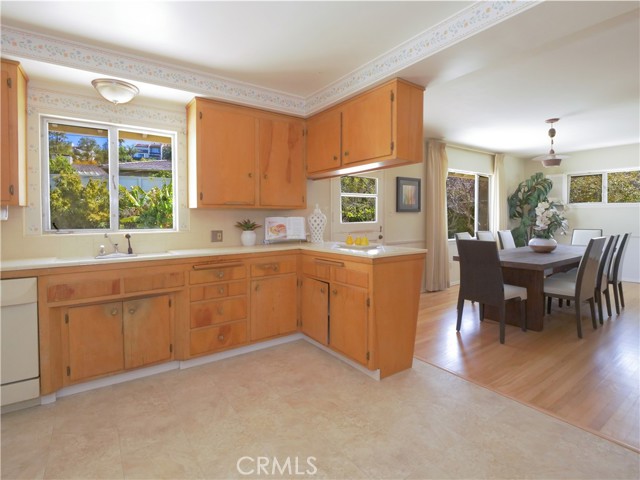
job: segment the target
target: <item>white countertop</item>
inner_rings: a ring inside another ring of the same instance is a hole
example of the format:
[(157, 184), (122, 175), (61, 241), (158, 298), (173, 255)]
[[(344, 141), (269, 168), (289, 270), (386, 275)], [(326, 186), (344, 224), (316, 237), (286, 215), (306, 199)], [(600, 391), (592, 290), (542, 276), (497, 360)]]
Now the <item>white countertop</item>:
[(195, 249), (178, 249), (155, 253), (143, 253), (129, 256), (110, 258), (80, 257), (66, 257), (62, 258), (52, 257), (30, 258), (0, 261), (0, 271), (9, 271), (88, 265), (97, 265), (128, 262), (225, 255), (241, 254), (262, 253), (274, 251), (303, 250), (315, 251), (323, 253), (335, 253), (364, 258), (377, 258), (406, 255), (418, 253), (426, 253), (425, 249), (380, 245), (371, 245), (367, 247), (347, 247), (344, 243), (332, 242), (326, 242), (321, 244), (307, 243), (290, 243), (263, 245), (258, 245), (250, 247), (241, 246)]

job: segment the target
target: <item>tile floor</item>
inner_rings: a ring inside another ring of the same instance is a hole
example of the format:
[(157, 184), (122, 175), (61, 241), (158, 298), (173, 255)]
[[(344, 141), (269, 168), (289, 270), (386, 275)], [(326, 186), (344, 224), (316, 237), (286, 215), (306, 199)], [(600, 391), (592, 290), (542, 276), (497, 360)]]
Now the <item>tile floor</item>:
[(198, 367), (164, 373), (59, 399), (55, 403), (2, 415), (1, 471), (3, 479), (36, 478), (172, 478), (329, 478), (333, 479), (442, 478), (639, 479), (640, 455), (417, 360), (413, 369), (377, 382), (305, 341), (301, 340)]

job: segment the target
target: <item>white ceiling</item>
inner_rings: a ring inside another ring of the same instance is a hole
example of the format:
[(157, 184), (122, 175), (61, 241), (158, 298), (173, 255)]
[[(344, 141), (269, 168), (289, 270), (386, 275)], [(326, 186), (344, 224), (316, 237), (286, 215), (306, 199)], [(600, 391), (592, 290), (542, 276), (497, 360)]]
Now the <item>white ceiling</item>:
[[(469, 29), (468, 20), (481, 19), (492, 8), (494, 13), (513, 2), (323, 2), (179, 2), (175, 1), (135, 2), (24, 2), (2, 1), (3, 56), (21, 60), (33, 86), (52, 85), (95, 96), (89, 81), (105, 74), (130, 80), (140, 87), (139, 102), (186, 102), (202, 92), (177, 83), (175, 89), (167, 79), (133, 72), (122, 76), (109, 61), (88, 71), (40, 52), (29, 54), (25, 45), (13, 51), (4, 31), (43, 35), (53, 40), (54, 47), (89, 49), (98, 56), (135, 59), (149, 71), (156, 67), (189, 76), (221, 81), (242, 89), (270, 95), (312, 111), (355, 93), (349, 88), (365, 87), (364, 72), (380, 71), (382, 76), (367, 80), (370, 85), (398, 75), (425, 87), (425, 136), (460, 145), (532, 158), (549, 150), (546, 118), (559, 117), (555, 150), (559, 153), (640, 142), (640, 2), (530, 2), (517, 13), (492, 22), (489, 28)], [(432, 31), (431, 40), (441, 38), (443, 48), (433, 48), (417, 60), (395, 67), (388, 66), (391, 51), (410, 55), (423, 33)]]

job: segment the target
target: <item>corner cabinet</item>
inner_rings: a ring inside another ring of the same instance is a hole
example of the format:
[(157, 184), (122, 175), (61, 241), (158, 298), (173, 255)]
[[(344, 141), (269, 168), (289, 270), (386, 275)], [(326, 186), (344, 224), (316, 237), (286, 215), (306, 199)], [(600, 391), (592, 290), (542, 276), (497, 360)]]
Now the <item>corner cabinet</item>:
[(301, 319), (301, 330), (308, 336), (371, 370), (379, 369), (382, 378), (412, 367), (421, 284), (425, 258), (424, 253), (372, 259), (348, 259), (344, 256), (305, 252), (302, 254)]
[(304, 121), (296, 118), (196, 97), (187, 107), (189, 182), (189, 204), (191, 208), (244, 208), (301, 209), (306, 207), (306, 180), (304, 172)]
[(310, 117), (307, 122), (307, 177), (314, 179), (422, 162), (423, 158), (423, 96), (424, 88), (399, 79), (395, 79), (328, 110)]
[(23, 206), (27, 205), (26, 194), (26, 126), (27, 78), (19, 64), (19, 63), (7, 60), (1, 60), (2, 77), (0, 106), (1, 110), (1, 119), (0, 130), (1, 134), (0, 149), (0, 204), (4, 206)]

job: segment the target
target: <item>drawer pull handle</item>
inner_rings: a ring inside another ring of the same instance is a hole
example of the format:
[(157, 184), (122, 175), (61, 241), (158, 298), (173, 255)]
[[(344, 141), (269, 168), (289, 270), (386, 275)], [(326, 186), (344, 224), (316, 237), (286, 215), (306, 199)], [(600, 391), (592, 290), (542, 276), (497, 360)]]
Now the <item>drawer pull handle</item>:
[(223, 336), (222, 334), (218, 336), (218, 340), (221, 342), (223, 342), (225, 339), (224, 334)]
[(230, 263), (226, 264), (216, 263), (209, 263), (207, 264), (201, 264), (193, 265), (193, 270), (208, 270), (224, 268), (230, 268), (241, 267), (245, 265), (242, 263)]
[(279, 264), (275, 263), (271, 263), (267, 264), (261, 264), (257, 267), (263, 270), (273, 270), (274, 272), (278, 272), (279, 270)]
[(335, 261), (319, 259), (316, 258), (315, 261), (316, 264), (330, 266), (340, 267), (344, 267), (344, 262)]
[(114, 316), (118, 315), (119, 312), (117, 308), (113, 308), (111, 311), (111, 315)]

